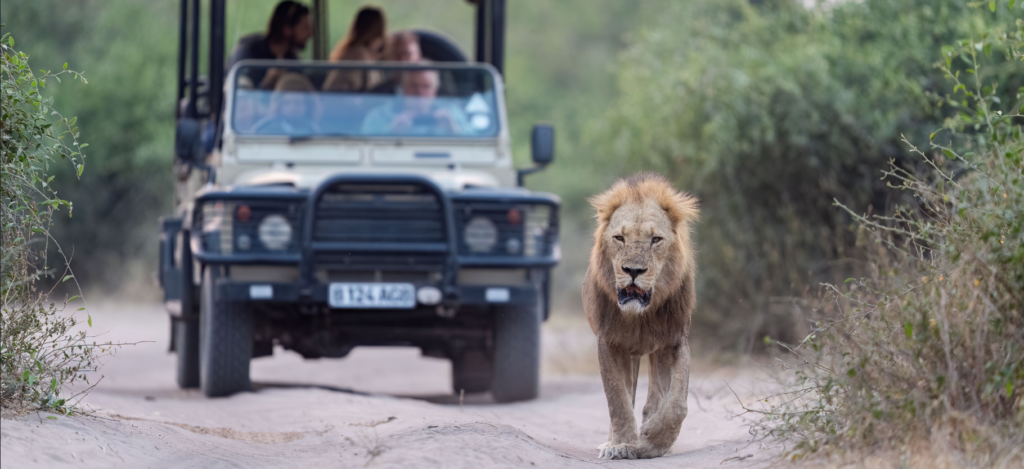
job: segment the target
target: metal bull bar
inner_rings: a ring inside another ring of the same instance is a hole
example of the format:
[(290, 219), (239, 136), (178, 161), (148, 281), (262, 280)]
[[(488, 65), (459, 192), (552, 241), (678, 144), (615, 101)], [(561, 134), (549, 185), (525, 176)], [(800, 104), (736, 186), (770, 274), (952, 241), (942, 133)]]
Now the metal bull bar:
[[(457, 284), (458, 270), (458, 252), (456, 226), (454, 220), (452, 204), (446, 193), (432, 181), (424, 177), (413, 175), (373, 175), (349, 174), (330, 177), (309, 194), (303, 226), (301, 243), (303, 255), (300, 264), (300, 297), (309, 301), (315, 296), (314, 287), (319, 283), (315, 276), (315, 261), (317, 253), (332, 252), (359, 253), (375, 253), (390, 252), (444, 254), (444, 263), (442, 270), (441, 289), (443, 293), (439, 314), (452, 316), (459, 306), (459, 292)], [(409, 184), (421, 186), (433, 194), (440, 204), (441, 208), (445, 239), (443, 243), (350, 242), (327, 242), (314, 240), (314, 232), (318, 203), (329, 189), (340, 184), (383, 185)]]

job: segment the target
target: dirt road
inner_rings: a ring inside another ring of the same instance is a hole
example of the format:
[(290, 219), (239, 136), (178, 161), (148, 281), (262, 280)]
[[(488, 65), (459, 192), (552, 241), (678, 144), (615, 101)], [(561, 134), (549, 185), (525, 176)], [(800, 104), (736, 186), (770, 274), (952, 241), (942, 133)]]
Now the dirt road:
[[(670, 455), (655, 460), (607, 462), (596, 459), (598, 445), (605, 441), (609, 422), (600, 380), (593, 372), (592, 334), (580, 324), (570, 321), (546, 325), (544, 336), (545, 369), (540, 399), (525, 403), (497, 405), (486, 395), (451, 396), (448, 361), (421, 357), (415, 348), (360, 348), (344, 359), (306, 361), (292, 353), (276, 350), (274, 356), (254, 360), (251, 371), (256, 391), (219, 399), (206, 399), (197, 391), (180, 391), (174, 383), (174, 355), (167, 353), (168, 333), (167, 319), (158, 305), (93, 305), (94, 331), (110, 331), (102, 338), (117, 341), (153, 341), (123, 348), (99, 373), (106, 376), (83, 403), (94, 410), (95, 417), (51, 417), (34, 414), (4, 421), (0, 427), (0, 464), (6, 468), (87, 467), (149, 467), (153, 468), (214, 467), (395, 467), (399, 468), (584, 467), (606, 464), (627, 467), (763, 467), (772, 463), (777, 450), (763, 450), (751, 440), (742, 419), (733, 417), (740, 406), (725, 384), (727, 380), (745, 401), (770, 389), (754, 372), (698, 367), (692, 375), (689, 414)], [(636, 407), (639, 415), (646, 395), (646, 381), (641, 381)]]

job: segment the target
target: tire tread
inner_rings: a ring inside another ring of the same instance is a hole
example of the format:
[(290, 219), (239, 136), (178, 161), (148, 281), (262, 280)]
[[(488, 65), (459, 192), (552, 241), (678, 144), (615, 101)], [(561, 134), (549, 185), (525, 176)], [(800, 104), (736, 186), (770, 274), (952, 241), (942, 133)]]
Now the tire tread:
[(250, 362), (252, 355), (253, 340), (252, 335), (252, 319), (248, 311), (215, 297), (215, 277), (208, 268), (204, 273), (201, 312), (202, 333), (201, 356), (201, 386), (206, 397), (220, 397), (251, 389)]
[(496, 313), (495, 326), (494, 376), (491, 391), (496, 401), (503, 403), (535, 399), (539, 393), (541, 308), (537, 306), (515, 306), (499, 307)]

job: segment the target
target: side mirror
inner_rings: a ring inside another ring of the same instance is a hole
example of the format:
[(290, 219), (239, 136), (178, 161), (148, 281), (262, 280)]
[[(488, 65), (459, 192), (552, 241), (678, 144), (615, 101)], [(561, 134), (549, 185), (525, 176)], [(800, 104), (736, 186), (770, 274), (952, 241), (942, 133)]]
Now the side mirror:
[(531, 139), (532, 160), (540, 166), (544, 166), (552, 162), (554, 158), (555, 134), (554, 127), (549, 124), (535, 124), (532, 130)]
[(549, 124), (535, 124), (532, 130), (531, 137), (531, 153), (532, 159), (536, 166), (518, 170), (517, 181), (518, 185), (522, 187), (524, 176), (541, 171), (554, 160), (555, 131), (553, 126)]
[(201, 121), (193, 118), (183, 117), (178, 119), (176, 127), (175, 142), (175, 156), (177, 160), (186, 163), (192, 167), (201, 169), (207, 172), (207, 183), (212, 185), (215, 181), (215, 172), (213, 168), (205, 163), (206, 152), (202, 140), (202, 126)]
[(175, 155), (178, 160), (190, 164), (203, 163), (205, 158), (202, 145), (202, 127), (200, 121), (193, 118), (183, 117), (178, 119), (176, 128), (175, 143)]

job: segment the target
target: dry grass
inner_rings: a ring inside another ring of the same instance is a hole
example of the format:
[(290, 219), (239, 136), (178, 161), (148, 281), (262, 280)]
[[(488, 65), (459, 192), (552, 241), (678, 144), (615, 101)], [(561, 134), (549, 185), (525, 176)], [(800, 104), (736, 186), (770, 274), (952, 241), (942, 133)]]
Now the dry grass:
[[(1024, 182), (1024, 144), (1020, 139), (1024, 89), (1017, 102), (1007, 113), (995, 112), (991, 86), (976, 78), (950, 71), (948, 61), (943, 68), (959, 90), (972, 89), (972, 106), (947, 125), (956, 132), (967, 121), (987, 137), (953, 134), (960, 152), (933, 139), (926, 153), (904, 140), (928, 170), (915, 175), (894, 166), (883, 174), (890, 184), (913, 195), (916, 204), (897, 207), (886, 216), (862, 216), (847, 209), (859, 222), (861, 245), (874, 267), (873, 275), (838, 285), (824, 285), (823, 302), (814, 310), (812, 332), (798, 344), (777, 343), (787, 351), (785, 369), (793, 372), (793, 391), (766, 400), (764, 408), (749, 410), (764, 414), (763, 431), (796, 445), (790, 456), (797, 458), (823, 454), (841, 466), (956, 467), (1020, 467), (1024, 462), (1024, 278)], [(963, 59), (979, 71), (980, 52), (1007, 39), (995, 33), (980, 42), (964, 41), (949, 52), (949, 58)], [(1011, 61), (1023, 60), (1024, 26), (1010, 37)]]

